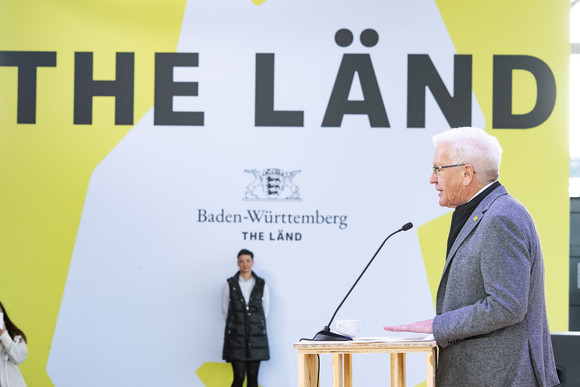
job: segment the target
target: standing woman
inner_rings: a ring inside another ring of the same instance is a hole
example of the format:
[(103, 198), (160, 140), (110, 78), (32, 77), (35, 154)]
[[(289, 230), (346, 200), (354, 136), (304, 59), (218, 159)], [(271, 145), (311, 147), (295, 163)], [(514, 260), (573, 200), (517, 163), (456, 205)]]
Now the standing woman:
[(269, 310), (269, 289), (264, 280), (256, 275), (252, 270), (254, 254), (250, 251), (243, 248), (238, 254), (238, 263), (239, 271), (233, 277), (228, 278), (222, 292), (222, 314), (226, 320), (223, 351), (223, 359), (232, 364), (234, 379), (231, 387), (241, 387), (247, 374), (247, 387), (258, 387), (258, 372), (261, 360), (269, 360), (269, 350), (265, 319)]
[(27, 387), (20, 371), (17, 365), (21, 363), (27, 358), (27, 353), (26, 336), (10, 319), (1, 302), (0, 303), (0, 315), (4, 316), (0, 322), (0, 387)]

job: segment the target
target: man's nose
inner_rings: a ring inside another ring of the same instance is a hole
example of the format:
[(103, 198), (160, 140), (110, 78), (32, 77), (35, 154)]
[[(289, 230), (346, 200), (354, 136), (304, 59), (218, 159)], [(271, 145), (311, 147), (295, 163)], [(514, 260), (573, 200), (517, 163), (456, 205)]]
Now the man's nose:
[(434, 184), (438, 182), (438, 180), (437, 176), (433, 171), (430, 176), (429, 181), (430, 184)]

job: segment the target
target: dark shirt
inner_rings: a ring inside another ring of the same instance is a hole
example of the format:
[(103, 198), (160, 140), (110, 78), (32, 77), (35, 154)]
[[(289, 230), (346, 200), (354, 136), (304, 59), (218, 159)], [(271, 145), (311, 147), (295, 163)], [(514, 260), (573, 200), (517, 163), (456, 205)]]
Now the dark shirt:
[(475, 209), (488, 194), (501, 185), (498, 181), (496, 181), (479, 194), (473, 198), (468, 202), (457, 207), (453, 213), (451, 225), (447, 245), (447, 252), (446, 256), (448, 256), (452, 246), (461, 230)]

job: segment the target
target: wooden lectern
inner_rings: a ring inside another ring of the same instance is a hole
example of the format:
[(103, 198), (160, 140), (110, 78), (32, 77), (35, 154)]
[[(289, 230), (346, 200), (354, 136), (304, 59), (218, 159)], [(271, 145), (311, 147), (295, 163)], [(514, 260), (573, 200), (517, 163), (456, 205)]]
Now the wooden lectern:
[(436, 350), (437, 345), (435, 341), (413, 341), (403, 340), (399, 341), (393, 340), (378, 341), (356, 340), (350, 341), (302, 341), (293, 345), (298, 351), (298, 387), (316, 387), (318, 370), (317, 354), (332, 354), (333, 382), (333, 387), (352, 387), (352, 354), (389, 353), (391, 362), (391, 386), (404, 387), (406, 383), (406, 367), (405, 354), (413, 352), (424, 352), (426, 356), (426, 387), (435, 387), (435, 372)]

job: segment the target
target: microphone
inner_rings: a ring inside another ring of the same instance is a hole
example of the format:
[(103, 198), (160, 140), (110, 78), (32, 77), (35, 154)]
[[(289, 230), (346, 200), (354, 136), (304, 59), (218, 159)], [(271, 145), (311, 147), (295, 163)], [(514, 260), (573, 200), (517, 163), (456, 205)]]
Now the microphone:
[(311, 339), (313, 341), (348, 341), (353, 339), (351, 337), (332, 332), (331, 333), (330, 328), (331, 324), (335, 317), (337, 313), (352, 291), (366, 271), (375, 258), (386, 242), (390, 237), (402, 231), (406, 231), (412, 228), (413, 224), (410, 222), (404, 224), (401, 228), (387, 236), (359, 276), (346, 295), (340, 303), (331, 318), (328, 324)]

